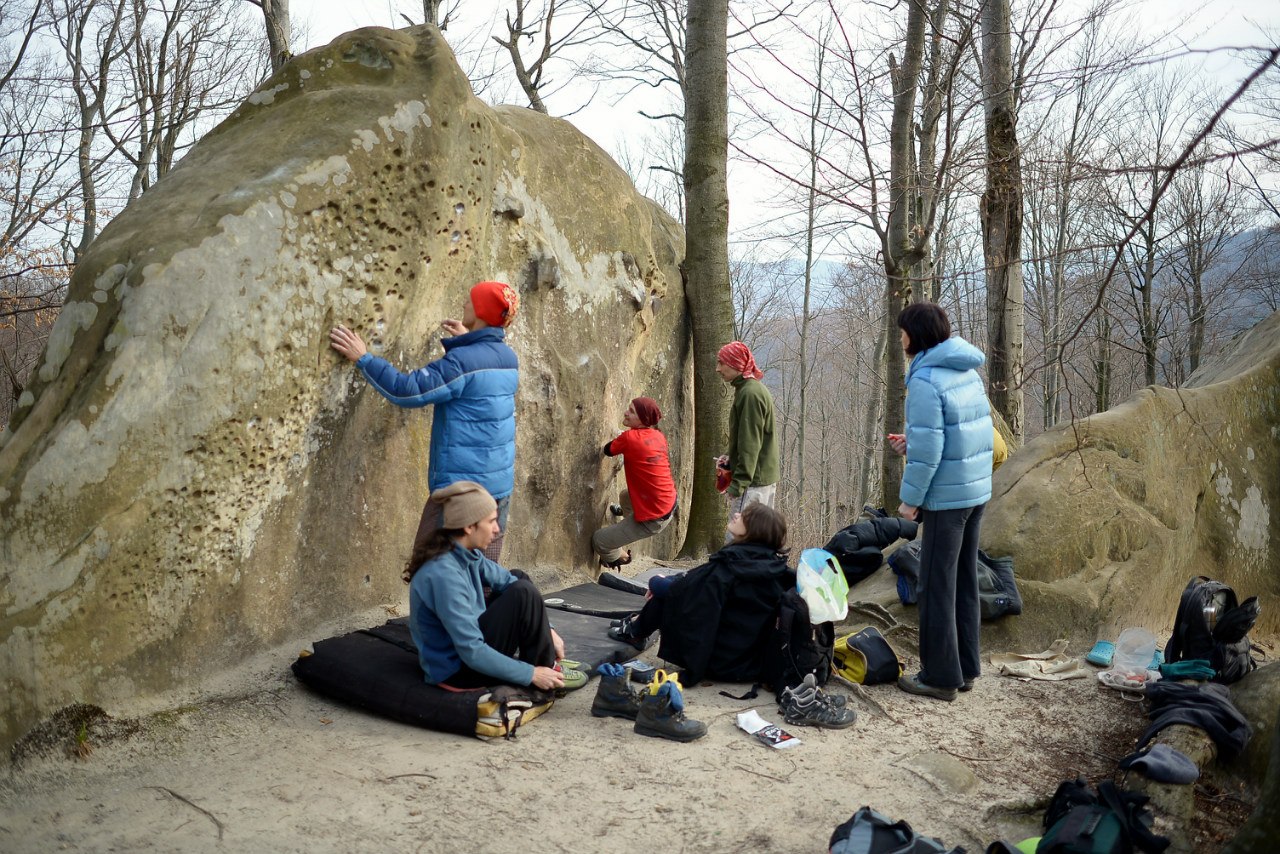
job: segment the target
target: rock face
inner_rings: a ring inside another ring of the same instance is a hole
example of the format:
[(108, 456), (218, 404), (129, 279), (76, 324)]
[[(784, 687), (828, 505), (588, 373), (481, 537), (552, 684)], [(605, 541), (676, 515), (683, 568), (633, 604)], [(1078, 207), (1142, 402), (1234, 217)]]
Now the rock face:
[[(552, 571), (591, 567), (589, 537), (616, 493), (614, 465), (599, 455), (632, 396), (657, 398), (671, 428), (672, 465), (687, 494), (692, 438), (692, 374), (680, 271), (684, 240), (677, 223), (636, 192), (622, 169), (567, 123), (518, 108), (489, 108), (476, 99), (437, 30), (358, 30), (290, 62), (190, 153), (178, 168), (107, 227), (79, 267), (38, 373), (0, 444), (0, 694), (0, 745), (8, 745), (44, 713), (75, 700), (103, 705), (191, 682), (342, 615), (404, 600), (401, 570), (425, 496), (430, 410), (399, 410), (376, 395), (328, 346), (326, 331), (339, 321), (362, 332), (375, 350), (407, 370), (440, 356), (438, 321), (459, 314), (471, 283), (496, 278), (518, 286), (523, 310), (507, 338), (521, 358), (516, 489), (505, 555), (508, 564)], [(669, 552), (683, 537), (684, 516), (649, 547)]]
[(1147, 388), (1119, 407), (1033, 438), (996, 473), (982, 531), (983, 547), (994, 555), (1012, 555), (1025, 601), (1024, 616), (1002, 620), (987, 632), (986, 646), (1035, 650), (1057, 637), (1071, 638), (1074, 648), (1086, 649), (1098, 637), (1114, 639), (1125, 626), (1145, 626), (1165, 638), (1171, 628), (1181, 592), (1191, 577), (1204, 574), (1232, 585), (1240, 598), (1258, 594), (1264, 604), (1254, 638), (1280, 635), (1280, 548), (1277, 510), (1280, 506), (1280, 312), (1239, 337), (1229, 355), (1197, 372), (1184, 389)]

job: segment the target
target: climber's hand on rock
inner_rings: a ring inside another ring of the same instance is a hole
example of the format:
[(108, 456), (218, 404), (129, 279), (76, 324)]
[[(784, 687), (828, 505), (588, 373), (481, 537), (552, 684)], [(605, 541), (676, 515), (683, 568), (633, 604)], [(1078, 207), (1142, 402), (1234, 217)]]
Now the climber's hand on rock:
[(329, 334), (331, 347), (344, 357), (354, 362), (367, 353), (367, 347), (361, 337), (344, 326), (340, 325), (331, 330)]

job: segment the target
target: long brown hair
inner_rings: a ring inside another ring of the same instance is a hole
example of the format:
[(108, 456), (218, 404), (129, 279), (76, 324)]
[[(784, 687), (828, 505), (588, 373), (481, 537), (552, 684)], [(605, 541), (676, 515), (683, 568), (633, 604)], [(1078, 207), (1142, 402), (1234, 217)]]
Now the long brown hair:
[(766, 545), (780, 554), (785, 554), (790, 550), (786, 547), (787, 523), (784, 516), (774, 509), (758, 502), (751, 502), (740, 512), (745, 529), (745, 535), (737, 542), (748, 542)]
[(412, 551), (402, 575), (403, 580), (407, 583), (411, 582), (413, 575), (427, 562), (451, 550), (455, 540), (464, 536), (466, 532), (461, 529), (438, 528), (425, 533), (417, 538)]

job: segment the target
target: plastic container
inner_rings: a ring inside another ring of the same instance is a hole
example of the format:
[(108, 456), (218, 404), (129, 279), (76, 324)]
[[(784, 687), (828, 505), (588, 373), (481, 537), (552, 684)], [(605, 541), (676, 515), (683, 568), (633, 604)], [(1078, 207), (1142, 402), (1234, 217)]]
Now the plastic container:
[(1117, 640), (1111, 668), (1126, 677), (1146, 679), (1148, 669), (1154, 657), (1156, 646), (1156, 637), (1148, 629), (1137, 627), (1123, 630)]

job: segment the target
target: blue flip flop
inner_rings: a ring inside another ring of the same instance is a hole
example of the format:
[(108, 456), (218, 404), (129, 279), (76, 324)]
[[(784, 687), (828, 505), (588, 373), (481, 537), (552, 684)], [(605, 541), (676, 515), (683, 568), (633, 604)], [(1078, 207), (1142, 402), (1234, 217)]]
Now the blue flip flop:
[(1115, 645), (1112, 641), (1098, 640), (1092, 649), (1086, 656), (1086, 661), (1092, 664), (1103, 667), (1109, 667), (1112, 663), (1113, 658), (1115, 651)]

